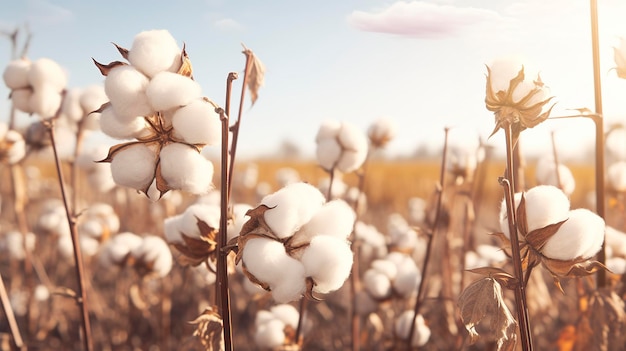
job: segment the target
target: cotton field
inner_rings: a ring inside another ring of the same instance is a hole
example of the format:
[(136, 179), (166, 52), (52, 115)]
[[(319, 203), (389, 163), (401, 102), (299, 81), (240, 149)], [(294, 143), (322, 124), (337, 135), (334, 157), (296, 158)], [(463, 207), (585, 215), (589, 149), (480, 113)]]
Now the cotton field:
[[(366, 131), (334, 115), (322, 121), (311, 144), (315, 149), (314, 158), (306, 160), (242, 160), (236, 157), (240, 129), (246, 129), (243, 109), (231, 108), (230, 89), (224, 103), (205, 96), (194, 75), (190, 48), (164, 28), (139, 32), (132, 38), (110, 38), (131, 44), (129, 48), (105, 43), (117, 58), (109, 63), (93, 59), (94, 81), (102, 77), (103, 83), (80, 88), (69, 87), (65, 70), (51, 58), (14, 57), (3, 70), (3, 82), (10, 91), (11, 109), (29, 115), (26, 127), (16, 127), (15, 115), (0, 124), (0, 252), (0, 299), (4, 313), (0, 321), (1, 350), (606, 350), (622, 350), (626, 344), (625, 284), (626, 264), (626, 231), (624, 196), (626, 185), (625, 127), (609, 125), (596, 141), (596, 157), (607, 164), (576, 164), (562, 158), (556, 145), (542, 157), (523, 161), (521, 134), (549, 123), (557, 95), (527, 63), (508, 58), (496, 58), (485, 66), (485, 108), (495, 116), (491, 138), (459, 138), (471, 133), (450, 127), (441, 130), (441, 148), (434, 157), (393, 160), (380, 156), (403, 128), (387, 115), (373, 119)], [(227, 90), (236, 79), (241, 82), (240, 108), (261, 99), (266, 67), (253, 51), (244, 46), (241, 73), (225, 72)], [(568, 118), (589, 118), (602, 128), (602, 119), (592, 112), (583, 111)], [(87, 142), (88, 135), (106, 134), (114, 143)], [(624, 72), (623, 48), (614, 49), (619, 74)], [(505, 148), (499, 157), (488, 140), (503, 139)]]

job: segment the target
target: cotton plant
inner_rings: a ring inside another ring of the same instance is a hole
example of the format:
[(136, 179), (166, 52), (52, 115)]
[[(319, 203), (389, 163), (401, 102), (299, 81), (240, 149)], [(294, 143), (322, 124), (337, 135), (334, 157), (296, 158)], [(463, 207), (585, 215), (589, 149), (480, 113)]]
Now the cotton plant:
[(343, 200), (335, 200), (327, 202), (321, 192), (312, 185), (305, 183), (293, 183), (263, 198), (260, 205), (246, 213), (250, 218), (244, 225), (239, 235), (236, 239), (238, 252), (236, 262), (241, 262), (244, 273), (249, 279), (272, 293), (273, 299), (280, 304), (299, 299), (303, 295), (312, 297), (314, 293), (324, 294), (339, 289), (350, 274), (353, 257), (347, 238), (352, 231), (355, 219), (354, 211)]
[(26, 144), (23, 135), (14, 129), (9, 129), (7, 123), (0, 122), (0, 163), (16, 164), (24, 158), (26, 154)]
[(194, 194), (206, 193), (212, 188), (213, 164), (200, 153), (204, 146), (218, 145), (221, 141), (221, 120), (217, 104), (202, 96), (201, 87), (192, 77), (191, 63), (184, 48), (180, 48), (175, 40), (167, 30), (148, 30), (136, 35), (129, 50), (116, 45), (121, 55), (127, 62), (115, 61), (105, 65), (95, 62), (105, 78), (104, 89), (110, 101), (101, 107), (100, 123), (102, 131), (113, 138), (135, 140), (112, 146), (108, 155), (102, 162), (110, 162), (113, 178), (117, 184), (135, 189), (146, 194), (153, 182), (160, 196), (172, 189), (181, 190)]
[(417, 292), (417, 288), (420, 284), (421, 278), (420, 272), (411, 256), (398, 252), (392, 252), (382, 259), (378, 259), (371, 262), (370, 267), (366, 270), (362, 279), (365, 291), (374, 299), (380, 301), (394, 297), (401, 298), (406, 298)]
[(567, 195), (569, 196), (574, 192), (576, 185), (574, 177), (570, 169), (562, 163), (556, 164), (552, 156), (540, 158), (537, 162), (535, 172), (535, 178), (538, 185), (550, 185), (558, 187)]
[(114, 236), (102, 246), (99, 252), (99, 261), (102, 266), (107, 267), (111, 266), (126, 267), (131, 267), (142, 277), (146, 278), (153, 277), (162, 278), (168, 275), (172, 268), (173, 262), (173, 258), (167, 243), (163, 239), (158, 236), (152, 235), (139, 236), (130, 232), (123, 232)]
[[(101, 244), (105, 242), (112, 236), (117, 233), (120, 227), (120, 222), (119, 218), (112, 207), (105, 203), (94, 203), (88, 208), (78, 217), (77, 226), (77, 230), (82, 252), (87, 257), (95, 256)], [(64, 256), (70, 258), (74, 254), (72, 240), (70, 235), (63, 235), (59, 237), (59, 249)]]
[(273, 306), (268, 310), (259, 310), (255, 317), (255, 327), (254, 340), (257, 347), (263, 350), (278, 350), (285, 346), (297, 344), (295, 338), (299, 320), (299, 313), (297, 309), (291, 305), (287, 304), (279, 304)]

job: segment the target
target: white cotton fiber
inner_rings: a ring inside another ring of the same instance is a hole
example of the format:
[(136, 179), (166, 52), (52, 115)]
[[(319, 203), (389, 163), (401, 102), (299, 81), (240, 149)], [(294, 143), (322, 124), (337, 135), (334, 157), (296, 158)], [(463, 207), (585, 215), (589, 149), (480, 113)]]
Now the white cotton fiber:
[(40, 58), (32, 63), (28, 72), (28, 79), (31, 85), (36, 91), (40, 89), (44, 86), (49, 86), (54, 92), (59, 93), (67, 86), (67, 76), (64, 70), (53, 60), (46, 58)]
[(563, 191), (566, 195), (571, 195), (575, 188), (575, 180), (571, 171), (568, 167), (562, 164), (558, 164), (558, 172), (560, 183), (557, 179), (557, 169), (553, 157), (544, 157), (537, 162), (535, 173), (535, 177), (538, 184), (547, 185), (560, 186)]
[(23, 59), (17, 59), (9, 62), (5, 68), (3, 75), (3, 79), (7, 87), (12, 90), (26, 88), (30, 85), (28, 78), (28, 73), (32, 64), (31, 60)]
[(380, 272), (375, 269), (368, 269), (365, 273), (363, 277), (363, 283), (366, 290), (371, 296), (377, 299), (382, 299), (390, 296), (391, 292), (391, 282), (385, 274)]
[(229, 224), (227, 230), (227, 241), (239, 235), (242, 227), (249, 218), (245, 213), (253, 207), (247, 204), (239, 203), (234, 205), (233, 206), (233, 220)]
[(336, 167), (339, 160), (342, 155), (342, 149), (337, 140), (333, 138), (331, 139), (322, 139), (317, 142), (316, 153), (316, 157), (319, 164), (322, 168), (328, 171)]
[(161, 174), (171, 189), (179, 189), (194, 194), (200, 194), (207, 193), (212, 187), (212, 182), (214, 170), (213, 165), (210, 161), (200, 154), (196, 149), (181, 143), (172, 143), (162, 148), (160, 155), (161, 161)]
[(338, 135), (341, 128), (341, 122), (333, 120), (326, 120), (322, 122), (316, 135), (316, 142), (320, 142), (322, 140), (331, 139), (335, 139)]
[(604, 240), (605, 226), (605, 222), (601, 217), (586, 209), (576, 209), (569, 212), (568, 220), (562, 224), (558, 231), (545, 244), (541, 251), (544, 255), (550, 258), (562, 260), (571, 260), (577, 258), (582, 258), (586, 259), (595, 255), (600, 249)]
[(125, 120), (131, 119), (140, 116), (147, 116), (152, 114), (153, 112), (145, 92), (149, 82), (148, 78), (132, 66), (126, 65), (121, 65), (112, 69), (107, 76), (104, 83), (104, 87), (106, 94), (120, 119)]
[[(425, 323), (423, 316), (418, 314), (415, 320), (415, 327), (411, 344), (420, 347), (427, 343), (430, 337), (431, 333), (430, 329)], [(402, 339), (406, 340), (409, 336), (411, 327), (415, 313), (411, 310), (406, 310), (397, 319), (395, 323), (395, 334)]]
[(51, 86), (47, 85), (43, 85), (34, 91), (30, 98), (30, 107), (34, 113), (45, 119), (50, 118), (55, 116), (61, 105), (62, 100), (62, 96)]
[(89, 174), (87, 179), (89, 183), (93, 190), (103, 193), (107, 192), (114, 188), (116, 184), (113, 179), (112, 176), (110, 165), (106, 164), (96, 164), (94, 171)]
[(83, 90), (80, 96), (79, 101), (80, 106), (86, 116), (87, 115), (99, 109), (102, 105), (108, 101), (108, 98), (105, 92), (103, 85), (90, 85)]
[(610, 271), (615, 274), (622, 275), (626, 273), (626, 261), (624, 258), (620, 257), (611, 257), (606, 260), (606, 266), (609, 270)]
[(371, 262), (371, 269), (372, 269), (383, 274), (390, 280), (394, 280), (398, 273), (398, 269), (397, 265), (393, 262), (388, 260), (382, 259), (378, 259)]
[(99, 221), (92, 219), (88, 220), (84, 220), (79, 223), (78, 227), (78, 231), (79, 235), (84, 236), (95, 238), (102, 236), (104, 229), (103, 225)]
[(170, 33), (166, 30), (151, 30), (144, 31), (136, 35), (128, 55), (128, 61), (140, 71), (149, 77), (154, 77), (158, 72), (165, 71), (175, 72), (179, 69), (181, 62), (181, 55), (182, 51)]
[(207, 204), (193, 204), (187, 208), (183, 214), (178, 227), (181, 232), (190, 238), (200, 239), (201, 235), (200, 230), (198, 227), (198, 220), (202, 221), (215, 230), (219, 230), (221, 210), (219, 206)]
[(163, 228), (165, 238), (168, 243), (177, 244), (184, 244), (180, 229), (179, 229), (182, 224), (183, 213), (178, 215), (174, 216), (164, 219)]
[(299, 317), (299, 313), (297, 309), (293, 306), (288, 304), (281, 304), (270, 307), (271, 312), (275, 317), (275, 318), (280, 320), (286, 325), (291, 325), (294, 329), (297, 328)]
[(482, 258), (486, 260), (489, 264), (493, 264), (503, 262), (507, 259), (506, 253), (505, 255), (504, 250), (499, 247), (485, 244), (481, 244), (476, 247), (476, 253)]
[(388, 254), (387, 259), (395, 263), (397, 267), (397, 274), (392, 284), (395, 291), (403, 296), (408, 296), (414, 292), (416, 292), (421, 279), (419, 270), (411, 257), (405, 254), (397, 252)]
[(372, 145), (376, 147), (381, 147), (385, 146), (387, 142), (394, 138), (396, 134), (396, 126), (394, 122), (389, 118), (380, 118), (370, 125), (367, 131), (368, 137)]
[(193, 144), (220, 145), (221, 141), (222, 122), (219, 115), (215, 111), (215, 107), (211, 104), (201, 99), (195, 99), (185, 106), (177, 110), (172, 117), (172, 122), (175, 132), (175, 136), (182, 138), (185, 142)]
[(31, 98), (34, 92), (30, 89), (26, 88), (26, 89), (13, 90), (11, 93), (11, 100), (14, 107), (18, 110), (28, 114), (33, 114), (33, 109), (31, 105)]
[(304, 293), (306, 289), (304, 272), (304, 268), (300, 265), (293, 264), (283, 268), (283, 279), (274, 284), (270, 284), (271, 291), (273, 300), (279, 303), (286, 303), (300, 299)]
[(362, 165), (367, 156), (367, 149), (351, 150), (353, 149), (344, 149), (337, 165), (337, 169), (342, 172), (347, 173), (355, 171)]
[(277, 319), (272, 312), (271, 312), (267, 310), (259, 310), (256, 315), (255, 318), (255, 326), (259, 326), (272, 320)]
[(526, 211), (528, 228), (529, 232), (564, 220), (568, 217), (570, 207), (570, 203), (568, 198), (561, 190), (556, 187), (547, 185), (539, 185), (530, 189), (525, 193)]
[(67, 90), (61, 106), (61, 111), (64, 117), (75, 123), (81, 120), (84, 116), (83, 110), (80, 105), (80, 97), (82, 94), (82, 90), (75, 88)]
[(337, 166), (340, 171), (346, 173), (352, 172), (360, 167), (366, 159), (368, 151), (368, 142), (365, 133), (354, 125), (345, 121), (342, 125), (338, 135), (338, 139), (343, 151), (342, 155)]
[(172, 268), (173, 259), (169, 248), (166, 242), (158, 236), (150, 235), (145, 237), (144, 237), (140, 245), (132, 249), (130, 253), (135, 259), (151, 266), (153, 271), (160, 277), (166, 276)]
[(0, 246), (3, 250), (8, 252), (10, 258), (21, 261), (25, 259), (26, 255), (25, 247), (30, 252), (32, 252), (35, 246), (36, 240), (36, 236), (30, 232), (26, 234), (26, 245), (24, 245), (24, 236), (21, 232), (17, 231), (11, 231), (4, 234), (3, 242), (0, 242)]
[(356, 215), (350, 206), (343, 200), (337, 199), (324, 204), (306, 224), (302, 226), (300, 230), (295, 233), (292, 243), (295, 246), (305, 243), (310, 242), (312, 238), (318, 235), (327, 235), (339, 238), (345, 240), (351, 233), (353, 228)]
[(500, 91), (508, 91), (510, 80), (516, 77), (523, 66), (522, 61), (516, 57), (503, 57), (495, 60), (489, 65), (490, 75), (489, 74), (492, 89), (494, 94)]
[(262, 199), (261, 204), (268, 206), (270, 209), (264, 213), (264, 219), (277, 237), (282, 239), (292, 235), (311, 219), (322, 206), (325, 201), (324, 197), (319, 190), (310, 184), (301, 182), (289, 185), (272, 194), (268, 195)]
[(261, 349), (275, 349), (283, 345), (285, 341), (285, 335), (284, 330), (285, 324), (281, 321), (277, 319), (274, 319), (267, 322), (257, 326), (254, 338), (256, 345)]
[(313, 278), (315, 284), (314, 291), (321, 293), (327, 293), (339, 289), (343, 284), (350, 274), (353, 261), (353, 255), (348, 242), (344, 239), (323, 235), (314, 237), (311, 241), (309, 246), (305, 249), (301, 259), (302, 264), (304, 265), (307, 276)]
[(112, 106), (109, 106), (103, 110), (99, 118), (100, 128), (102, 132), (111, 137), (117, 139), (130, 139), (138, 137), (146, 136), (149, 131), (149, 125), (144, 117), (138, 117), (121, 120), (116, 114)]
[(201, 97), (201, 88), (199, 84), (190, 78), (179, 74), (166, 71), (162, 71), (155, 75), (150, 81), (146, 90), (146, 94), (153, 109), (159, 111), (167, 110), (184, 106)]
[(111, 169), (113, 178), (116, 184), (143, 191), (147, 189), (152, 182), (156, 166), (156, 156), (153, 150), (143, 144), (137, 144), (128, 147), (118, 152), (113, 159), (111, 163)]

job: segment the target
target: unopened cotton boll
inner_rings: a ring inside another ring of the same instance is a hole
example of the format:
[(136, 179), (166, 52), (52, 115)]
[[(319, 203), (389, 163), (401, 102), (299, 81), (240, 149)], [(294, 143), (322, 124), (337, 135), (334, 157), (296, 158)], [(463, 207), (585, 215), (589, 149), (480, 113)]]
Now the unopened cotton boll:
[(312, 218), (325, 202), (325, 198), (318, 189), (307, 183), (295, 183), (287, 186), (272, 194), (268, 195), (262, 199), (261, 204), (271, 208), (264, 213), (264, 218), (266, 222), (276, 236), (281, 239), (291, 236)]
[(569, 212), (569, 218), (563, 223), (555, 234), (547, 240), (541, 251), (546, 257), (562, 260), (570, 260), (578, 258), (586, 259), (595, 255), (600, 249), (604, 240), (605, 222), (601, 217), (586, 209), (576, 209)]
[(144, 190), (148, 188), (152, 181), (156, 165), (157, 158), (153, 150), (144, 144), (137, 144), (128, 147), (117, 153), (111, 162), (111, 170), (114, 181), (119, 185), (128, 187), (139, 190)]
[[(415, 320), (415, 328), (413, 334), (413, 338), (411, 341), (411, 345), (420, 347), (426, 344), (430, 338), (431, 332), (429, 328), (426, 324), (422, 315), (418, 314)], [(413, 310), (407, 310), (402, 313), (395, 322), (395, 334), (402, 339), (408, 339), (415, 314)]]
[(279, 347), (283, 345), (286, 336), (284, 332), (285, 324), (281, 321), (277, 319), (273, 319), (259, 325), (258, 325), (255, 333), (254, 338), (256, 344), (259, 348), (274, 349)]
[(44, 84), (34, 91), (30, 98), (30, 106), (34, 114), (37, 114), (44, 119), (54, 117), (61, 106), (62, 98), (61, 94), (51, 85)]
[(366, 290), (371, 296), (377, 299), (382, 299), (390, 296), (392, 290), (391, 281), (385, 274), (374, 269), (370, 269), (365, 272), (363, 279), (363, 283)]
[(172, 35), (166, 30), (150, 30), (141, 32), (135, 36), (134, 40), (128, 55), (128, 61), (140, 71), (149, 77), (154, 77), (158, 72), (165, 71), (176, 72), (179, 68), (181, 64), (181, 50)]
[(215, 106), (208, 102), (202, 99), (195, 99), (185, 106), (178, 109), (174, 113), (172, 119), (172, 124), (175, 136), (181, 138), (187, 143), (196, 144), (217, 145), (221, 143), (221, 139), (222, 123), (219, 115), (215, 110)]
[(12, 90), (26, 88), (30, 85), (28, 78), (28, 73), (30, 69), (32, 62), (27, 59), (17, 59), (9, 62), (5, 68), (3, 75), (3, 79), (7, 87)]
[(172, 143), (161, 148), (160, 158), (161, 174), (170, 188), (182, 190), (194, 194), (198, 194), (207, 193), (212, 187), (212, 182), (214, 170), (213, 164), (196, 150), (188, 145), (180, 143)]
[(313, 291), (321, 293), (327, 293), (339, 289), (343, 284), (350, 274), (353, 261), (353, 254), (348, 243), (345, 239), (324, 235), (314, 237), (311, 241), (310, 244), (304, 251), (301, 261), (305, 268), (306, 275), (310, 277), (314, 280), (315, 284)]
[(40, 58), (32, 63), (28, 72), (28, 78), (30, 85), (34, 87), (35, 91), (41, 90), (44, 86), (48, 86), (52, 91), (59, 93), (67, 86), (67, 76), (64, 70), (54, 61), (48, 58)]
[(193, 204), (187, 208), (183, 214), (178, 227), (182, 233), (191, 238), (200, 239), (201, 235), (200, 229), (198, 227), (198, 220), (202, 221), (212, 228), (218, 230), (219, 228), (221, 213), (220, 207), (216, 205), (200, 204)]
[(199, 84), (190, 78), (173, 72), (164, 71), (156, 74), (150, 81), (146, 90), (146, 94), (153, 109), (159, 111), (167, 110), (184, 106), (201, 97), (201, 88)]
[(112, 69), (108, 74), (104, 83), (105, 92), (117, 114), (121, 120), (125, 121), (133, 119), (139, 116), (150, 116), (153, 112), (145, 92), (149, 82), (148, 78), (132, 66), (126, 65), (121, 65)]
[(117, 139), (126, 139), (139, 138), (145, 136), (149, 133), (149, 124), (143, 116), (139, 116), (132, 118), (120, 119), (111, 105), (103, 110), (99, 118), (100, 128), (102, 132), (111, 137)]
[(292, 241), (292, 245), (297, 246), (311, 241), (312, 238), (318, 235), (327, 235), (346, 240), (352, 231), (356, 217), (355, 213), (349, 205), (344, 200), (334, 200), (324, 204), (307, 223), (302, 226), (300, 230), (295, 233)]

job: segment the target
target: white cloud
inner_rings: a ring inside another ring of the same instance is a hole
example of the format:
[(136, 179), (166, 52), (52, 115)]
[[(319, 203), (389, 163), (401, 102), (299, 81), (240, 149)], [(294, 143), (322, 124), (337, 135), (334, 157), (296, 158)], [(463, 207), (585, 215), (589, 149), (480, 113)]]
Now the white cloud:
[(431, 3), (423, 1), (398, 1), (382, 11), (374, 12), (355, 11), (348, 16), (348, 23), (355, 28), (364, 31), (385, 33), (418, 38), (438, 38), (454, 36), (468, 29), (482, 24), (500, 21), (502, 17), (494, 11), (485, 9)]
[(221, 18), (223, 19), (216, 20), (213, 24), (216, 28), (222, 31), (242, 31), (246, 28), (243, 25), (233, 19), (229, 18)]

